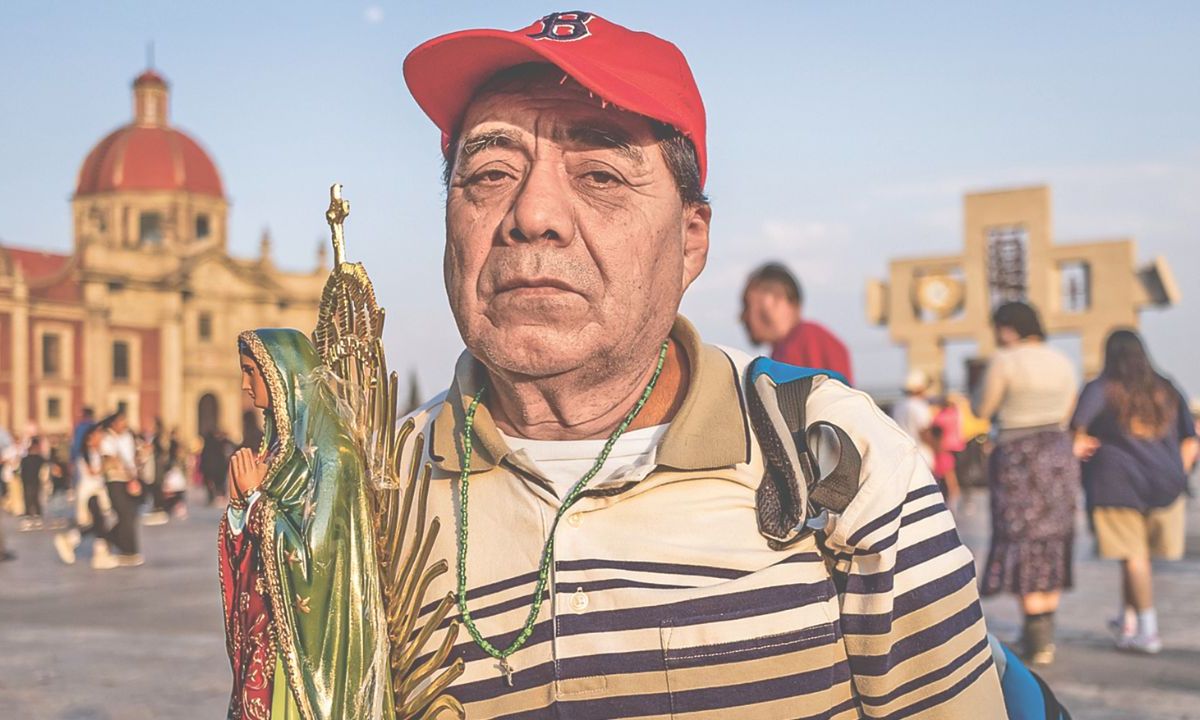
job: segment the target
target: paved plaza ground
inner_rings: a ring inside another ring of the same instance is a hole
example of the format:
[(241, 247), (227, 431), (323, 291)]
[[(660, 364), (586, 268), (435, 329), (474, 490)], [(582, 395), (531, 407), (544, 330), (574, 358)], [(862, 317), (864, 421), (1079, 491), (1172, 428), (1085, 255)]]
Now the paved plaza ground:
[[(0, 517), (10, 548), (20, 555), (16, 561), (0, 564), (0, 717), (25, 720), (211, 720), (224, 715), (230, 677), (224, 649), (215, 564), (215, 528), (219, 512), (194, 505), (191, 518), (164, 526), (143, 528), (146, 566), (95, 573), (84, 560), (72, 567), (63, 566), (53, 553), (50, 531), (18, 533), (12, 517)], [(1077, 545), (1077, 590), (1066, 596), (1060, 616), (1059, 661), (1044, 674), (1077, 718), (1084, 720), (1172, 719), (1200, 718), (1200, 502), (1189, 506), (1189, 559), (1157, 569), (1160, 614), (1166, 649), (1157, 657), (1130, 656), (1114, 652), (1103, 625), (1115, 609), (1116, 566), (1093, 559), (1085, 532)], [(976, 495), (959, 509), (963, 537), (981, 555), (987, 539), (986, 496)], [(1006, 596), (985, 602), (990, 627), (1001, 639), (1010, 640), (1018, 633), (1018, 619), (1014, 601)]]

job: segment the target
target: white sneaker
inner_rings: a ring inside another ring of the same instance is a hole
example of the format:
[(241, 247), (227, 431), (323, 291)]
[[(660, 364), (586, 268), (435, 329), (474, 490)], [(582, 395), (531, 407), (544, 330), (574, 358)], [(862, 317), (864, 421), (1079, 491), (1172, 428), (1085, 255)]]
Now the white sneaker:
[(1161, 652), (1163, 647), (1161, 639), (1158, 635), (1152, 635), (1137, 633), (1118, 643), (1118, 648), (1122, 650), (1143, 654), (1152, 655)]
[(73, 565), (76, 560), (76, 549), (80, 543), (79, 533), (76, 529), (71, 531), (56, 533), (53, 540), (56, 551), (62, 562), (68, 565)]
[(142, 555), (138, 554), (122, 554), (115, 557), (116, 561), (119, 566), (124, 567), (134, 567), (144, 565), (144, 559)]
[(119, 564), (117, 560), (109, 551), (106, 541), (102, 540), (96, 540), (93, 545), (93, 552), (91, 562), (91, 568), (99, 570), (104, 570), (116, 568)]
[(165, 511), (152, 511), (144, 515), (142, 519), (143, 526), (154, 526), (167, 524), (169, 517)]
[(1114, 617), (1109, 619), (1107, 626), (1118, 648), (1129, 641), (1136, 633), (1136, 623), (1132, 622), (1128, 622), (1123, 618)]

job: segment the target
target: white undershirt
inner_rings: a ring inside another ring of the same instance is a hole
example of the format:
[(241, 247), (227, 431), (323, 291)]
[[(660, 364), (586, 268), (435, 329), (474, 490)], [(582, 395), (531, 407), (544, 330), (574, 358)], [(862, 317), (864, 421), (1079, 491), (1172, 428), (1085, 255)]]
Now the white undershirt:
[[(589, 471), (604, 448), (607, 439), (569, 441), (535, 440), (513, 437), (501, 432), (502, 438), (515, 455), (515, 460), (530, 464), (544, 477), (551, 482), (560, 499)], [(589, 483), (591, 487), (607, 482), (642, 479), (653, 466), (657, 447), (670, 424), (662, 424), (624, 433), (616, 442), (601, 469)]]

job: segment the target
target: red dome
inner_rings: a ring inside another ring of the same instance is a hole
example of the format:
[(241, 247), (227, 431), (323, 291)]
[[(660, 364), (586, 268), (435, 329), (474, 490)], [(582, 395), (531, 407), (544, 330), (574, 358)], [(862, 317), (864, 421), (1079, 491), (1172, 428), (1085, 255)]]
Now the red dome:
[(100, 141), (87, 156), (79, 173), (76, 195), (126, 190), (178, 190), (223, 198), (223, 188), (216, 166), (199, 144), (183, 132), (167, 127), (150, 127), (131, 124), (118, 129)]
[(157, 83), (164, 86), (167, 84), (165, 78), (152, 69), (147, 69), (135, 79), (134, 83), (135, 87), (139, 84), (148, 83)]

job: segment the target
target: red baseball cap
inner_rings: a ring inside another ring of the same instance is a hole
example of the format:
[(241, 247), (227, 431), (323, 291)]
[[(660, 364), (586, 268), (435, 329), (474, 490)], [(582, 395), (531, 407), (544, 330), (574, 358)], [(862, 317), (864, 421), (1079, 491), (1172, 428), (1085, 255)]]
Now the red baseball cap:
[(705, 109), (687, 60), (675, 45), (649, 33), (633, 31), (585, 11), (552, 13), (519, 30), (474, 29), (456, 32), (431, 39), (410, 52), (404, 63), (404, 77), (415, 100), (442, 132), (443, 153), (449, 154), (449, 142), (476, 90), (499, 71), (527, 62), (552, 63), (601, 99), (619, 107), (675, 127), (695, 145), (702, 187), (707, 172)]

